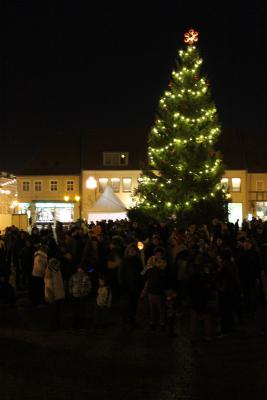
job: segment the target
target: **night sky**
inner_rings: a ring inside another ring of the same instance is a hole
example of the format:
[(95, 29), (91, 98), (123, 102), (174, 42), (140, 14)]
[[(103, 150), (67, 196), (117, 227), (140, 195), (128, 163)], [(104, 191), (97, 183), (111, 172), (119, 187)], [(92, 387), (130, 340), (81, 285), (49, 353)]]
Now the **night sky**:
[[(221, 9), (216, 10), (208, 4), (195, 6), (193, 2), (165, 1), (151, 8), (134, 2), (127, 2), (128, 7), (117, 4), (93, 6), (82, 6), (77, 1), (53, 2), (49, 6), (44, 2), (13, 2), (7, 1), (2, 13), (1, 68), (1, 128), (0, 170), (13, 171), (50, 138), (59, 133), (65, 135), (67, 143), (68, 135), (77, 135), (93, 128), (127, 128), (140, 128), (140, 138), (127, 138), (130, 147), (131, 140), (138, 140), (143, 147), (146, 142), (143, 129), (149, 130), (156, 114), (159, 98), (167, 87), (178, 49), (183, 45), (183, 33), (192, 27), (199, 31), (200, 37), (199, 45), (204, 61), (204, 69), (209, 79), (214, 101), (217, 106), (221, 123), (225, 131), (232, 129), (242, 131), (244, 135), (256, 135), (265, 141), (266, 123), (266, 112), (267, 30), (266, 25), (267, 7), (254, 0), (247, 8), (243, 2), (219, 2)], [(119, 132), (117, 136), (106, 134), (98, 139), (107, 144), (115, 140), (124, 140)]]

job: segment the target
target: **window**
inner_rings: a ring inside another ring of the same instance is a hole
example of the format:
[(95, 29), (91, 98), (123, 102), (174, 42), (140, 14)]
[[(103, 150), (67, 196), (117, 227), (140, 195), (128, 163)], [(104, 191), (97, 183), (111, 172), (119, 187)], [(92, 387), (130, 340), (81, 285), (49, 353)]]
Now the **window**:
[(123, 192), (131, 192), (132, 186), (132, 178), (123, 178)]
[(34, 188), (35, 192), (41, 192), (42, 190), (42, 182), (40, 181), (35, 181), (34, 184)]
[(72, 180), (67, 180), (66, 183), (66, 191), (74, 191), (74, 181)]
[(256, 181), (256, 191), (264, 191), (264, 181), (262, 180), (258, 180), (260, 181)]
[(228, 190), (229, 186), (229, 179), (227, 178), (222, 178), (221, 180), (221, 184), (224, 189)]
[(103, 165), (106, 166), (127, 166), (128, 164), (128, 153), (124, 152), (123, 153), (119, 152), (104, 152), (103, 155)]
[(99, 178), (99, 192), (102, 193), (103, 193), (106, 187), (107, 187), (108, 179), (109, 178)]
[(58, 181), (54, 180), (51, 180), (50, 183), (50, 191), (57, 191), (58, 189)]
[(23, 181), (22, 184), (22, 191), (25, 192), (29, 192), (30, 190), (30, 182), (28, 181)]
[(128, 155), (124, 154), (121, 154), (120, 157), (120, 165), (128, 165)]
[(111, 186), (113, 190), (115, 193), (120, 191), (120, 178), (111, 178)]
[(239, 178), (232, 178), (232, 191), (235, 192), (240, 192), (241, 190), (241, 179)]

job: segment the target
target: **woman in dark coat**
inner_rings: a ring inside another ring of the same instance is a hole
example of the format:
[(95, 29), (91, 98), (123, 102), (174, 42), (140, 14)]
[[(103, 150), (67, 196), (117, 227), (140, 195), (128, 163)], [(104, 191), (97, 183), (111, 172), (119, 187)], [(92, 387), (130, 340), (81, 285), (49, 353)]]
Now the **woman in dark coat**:
[(143, 280), (141, 274), (143, 267), (142, 261), (138, 254), (138, 250), (135, 245), (131, 245), (127, 250), (126, 256), (124, 259), (124, 263), (122, 271), (122, 280), (123, 288), (126, 294), (126, 302), (125, 313), (124, 318), (125, 322), (129, 323), (133, 328), (135, 324), (138, 303), (141, 291), (143, 287)]

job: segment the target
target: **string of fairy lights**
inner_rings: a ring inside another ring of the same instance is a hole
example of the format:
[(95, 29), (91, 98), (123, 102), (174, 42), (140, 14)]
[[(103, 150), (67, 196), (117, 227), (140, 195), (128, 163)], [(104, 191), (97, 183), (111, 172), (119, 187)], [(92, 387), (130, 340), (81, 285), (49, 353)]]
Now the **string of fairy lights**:
[(181, 147), (179, 146), (185, 145), (191, 142), (202, 143), (207, 142), (211, 144), (212, 144), (214, 140), (218, 135), (220, 133), (220, 129), (218, 128), (214, 128), (210, 130), (210, 134), (207, 136), (201, 134), (201, 135), (195, 137), (195, 138), (191, 137), (188, 139), (184, 139), (174, 138), (169, 144), (162, 147), (156, 148), (149, 146), (148, 150), (148, 154), (152, 156), (153, 153), (158, 154), (163, 152), (169, 149), (177, 147), (176, 146)]
[[(203, 62), (198, 54), (194, 43), (198, 41), (198, 33), (192, 29), (185, 34), (184, 42), (188, 44), (187, 49), (178, 51), (181, 60), (184, 65), (179, 71), (172, 70), (172, 81), (170, 84), (170, 90), (165, 91), (164, 95), (159, 102), (159, 109), (168, 115), (166, 122), (161, 118), (157, 119), (151, 133), (148, 150), (149, 162), (152, 167), (156, 170), (163, 157), (166, 156), (166, 151), (173, 153), (175, 158), (176, 151), (183, 151), (188, 144), (194, 145), (211, 146), (215, 141), (220, 133), (220, 129), (217, 123), (217, 111), (214, 105), (209, 102), (209, 90), (207, 81), (203, 78), (199, 78), (199, 70)], [(212, 158), (207, 161), (195, 171), (182, 162), (175, 165), (170, 162), (169, 166), (182, 174), (177, 175), (175, 179), (170, 178), (166, 179), (157, 171), (153, 172), (151, 177), (144, 174), (139, 181), (140, 185), (145, 189), (139, 201), (144, 206), (155, 208), (164, 206), (169, 209), (176, 210), (191, 207), (193, 203), (215, 197), (217, 191), (226, 192), (220, 183), (215, 185), (213, 189), (210, 193), (201, 195), (189, 195), (184, 194), (184, 201), (176, 202), (166, 201), (162, 200), (161, 192), (157, 193), (152, 189), (158, 187), (163, 190), (168, 185), (174, 185), (179, 183), (180, 187), (185, 174), (192, 175), (192, 180), (200, 180), (215, 177), (220, 171), (222, 163), (220, 158)], [(187, 100), (193, 101), (196, 105), (193, 109), (193, 116), (191, 109), (187, 116), (185, 112), (172, 108)], [(199, 101), (205, 101), (207, 98), (206, 107), (198, 107)], [(170, 135), (170, 141), (164, 145), (157, 145), (167, 140)], [(153, 196), (153, 204), (148, 200)]]

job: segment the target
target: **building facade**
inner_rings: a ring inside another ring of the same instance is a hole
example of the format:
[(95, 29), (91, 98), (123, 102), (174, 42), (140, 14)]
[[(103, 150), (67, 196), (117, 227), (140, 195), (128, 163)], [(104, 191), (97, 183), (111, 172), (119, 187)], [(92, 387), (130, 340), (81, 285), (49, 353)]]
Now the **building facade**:
[(18, 204), (17, 197), (17, 184), (16, 177), (12, 174), (5, 172), (0, 172), (0, 232), (5, 229), (6, 226), (10, 226), (12, 222), (12, 215)]
[[(58, 220), (64, 223), (69, 223), (81, 218), (87, 221), (90, 208), (94, 205), (95, 201), (101, 196), (107, 185), (111, 186), (115, 194), (124, 204), (127, 209), (135, 204), (134, 192), (137, 187), (141, 172), (137, 169), (111, 169), (88, 170), (84, 170), (81, 175), (44, 175), (18, 176), (17, 181), (18, 196), (12, 209), (13, 213), (27, 213), (34, 223), (40, 224), (47, 223), (53, 223)], [(240, 225), (244, 218), (249, 219), (256, 217), (267, 221), (267, 173), (255, 173), (244, 170), (226, 170), (222, 178), (221, 183), (227, 190), (229, 194), (229, 219), (232, 223), (239, 219)]]
[[(140, 151), (138, 142), (134, 142), (131, 151), (127, 151), (127, 147), (120, 142), (122, 147), (118, 148), (118, 142), (108, 140), (109, 145), (103, 152), (103, 144), (95, 139), (99, 136), (109, 138), (113, 133), (115, 138), (116, 133), (109, 130), (105, 132), (93, 132), (84, 137), (82, 151), (75, 137), (71, 136), (71, 142), (62, 151), (62, 141), (66, 137), (58, 136), (58, 143), (54, 142), (50, 150), (44, 147), (40, 151), (17, 176), (18, 203), (13, 212), (18, 213), (27, 213), (34, 223), (52, 223), (58, 220), (62, 222), (69, 223), (81, 218), (87, 221), (89, 212), (95, 202), (103, 193), (107, 185), (111, 186), (116, 196), (124, 203), (125, 207), (129, 208), (135, 204), (134, 194), (137, 187), (140, 174), (140, 162), (146, 160), (144, 153)], [(240, 222), (245, 218), (259, 217), (267, 221), (267, 171), (262, 173), (247, 169), (240, 163), (240, 169), (227, 169), (222, 178), (222, 184), (227, 190), (230, 198), (229, 209), (229, 219), (234, 223), (238, 218)], [(134, 131), (120, 132), (120, 138), (136, 137), (137, 133)]]
[(33, 223), (41, 224), (54, 223), (57, 221), (64, 223), (70, 223), (80, 218), (80, 175), (25, 175), (17, 177), (18, 199), (18, 208), (17, 213), (27, 213), (29, 218), (31, 218)]

